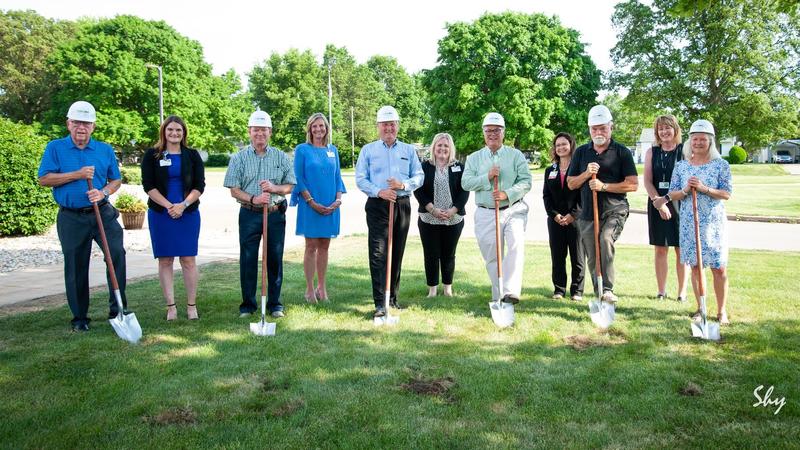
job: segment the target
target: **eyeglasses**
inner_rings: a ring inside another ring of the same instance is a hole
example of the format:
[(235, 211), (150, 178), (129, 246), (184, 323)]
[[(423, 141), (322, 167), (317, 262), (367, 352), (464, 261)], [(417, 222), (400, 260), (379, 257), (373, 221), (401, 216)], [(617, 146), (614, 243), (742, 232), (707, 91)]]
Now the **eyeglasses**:
[(486, 128), (485, 130), (484, 128), (484, 133), (488, 135), (491, 134), (499, 134), (502, 132), (502, 128)]
[(92, 122), (81, 121), (75, 120), (70, 120), (70, 121), (74, 127), (90, 127), (95, 124)]

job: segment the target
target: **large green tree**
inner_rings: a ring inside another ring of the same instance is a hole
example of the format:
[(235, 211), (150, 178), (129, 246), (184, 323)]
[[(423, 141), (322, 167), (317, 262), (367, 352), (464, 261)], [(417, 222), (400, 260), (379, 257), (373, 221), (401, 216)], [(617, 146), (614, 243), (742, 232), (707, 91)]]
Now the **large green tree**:
[(419, 142), (423, 140), (427, 125), (426, 96), (419, 77), (409, 75), (394, 57), (377, 55), (370, 58), (367, 62), (367, 66), (372, 72), (376, 80), (383, 86), (385, 93), (380, 102), (393, 105), (401, 116), (401, 128), (405, 140), (411, 142)]
[(159, 124), (158, 87), (157, 70), (147, 67), (148, 63), (163, 67), (164, 103), (165, 115), (176, 114), (184, 117), (189, 128), (190, 145), (211, 151), (230, 150), (246, 136), (246, 115), (249, 107), (239, 79), (232, 71), (218, 78), (211, 73), (211, 66), (205, 62), (200, 44), (181, 35), (163, 21), (148, 21), (132, 16), (119, 16), (87, 24), (79, 30), (76, 37), (60, 46), (50, 57), (49, 62), (59, 76), (61, 87), (53, 98), (53, 106), (45, 118), (45, 124), (52, 134), (64, 133), (64, 116), (69, 104), (78, 99), (90, 101), (98, 111), (96, 137), (106, 141), (118, 148), (133, 149), (137, 152), (156, 141)]
[(506, 140), (523, 149), (546, 149), (553, 135), (552, 127), (575, 133), (585, 129), (585, 113), (595, 100), (600, 84), (599, 72), (585, 52), (577, 32), (563, 27), (557, 18), (538, 14), (507, 13), (487, 14), (472, 23), (456, 23), (447, 25), (448, 35), (439, 41), (439, 66), (425, 73), (423, 82), (429, 98), (432, 131), (446, 131), (453, 134), (459, 151), (470, 152), (483, 146), (480, 123), (484, 115), (491, 111), (501, 112), (506, 120)]
[(14, 121), (19, 121), (28, 124), (42, 120), (44, 112), (50, 108), (52, 96), (59, 88), (58, 76), (51, 69), (46, 59), (59, 44), (75, 35), (76, 25), (71, 21), (55, 21), (42, 17), (32, 10), (0, 12), (0, 114)]
[(711, 119), (721, 136), (737, 136), (747, 149), (753, 150), (774, 140), (797, 135), (800, 109), (800, 30), (797, 26), (798, 7), (787, 2), (767, 0), (705, 0), (698, 2), (683, 0), (654, 0), (646, 4), (635, 0), (628, 0), (616, 6), (612, 21), (618, 30), (618, 44), (612, 49), (611, 56), (618, 68), (609, 75), (610, 87), (628, 91), (625, 102), (635, 110), (649, 109), (674, 113), (686, 124), (700, 118)]

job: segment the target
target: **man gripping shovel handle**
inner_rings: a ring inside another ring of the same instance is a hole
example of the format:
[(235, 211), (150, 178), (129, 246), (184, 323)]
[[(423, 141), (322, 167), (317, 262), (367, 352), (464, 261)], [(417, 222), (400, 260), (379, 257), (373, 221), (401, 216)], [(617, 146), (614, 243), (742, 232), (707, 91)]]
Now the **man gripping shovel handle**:
[(391, 316), (390, 311), (391, 285), (392, 256), (393, 246), (394, 211), (395, 205), (393, 201), (388, 201), (388, 212), (389, 216), (388, 223), (388, 231), (386, 257), (385, 286), (385, 296), (384, 303), (385, 315), (381, 317), (376, 317), (373, 319), (374, 325), (396, 325), (399, 321), (399, 316)]
[(250, 329), (252, 333), (258, 336), (275, 336), (276, 324), (273, 322), (266, 322), (266, 315), (267, 291), (266, 287), (267, 283), (267, 241), (269, 204), (264, 204), (262, 216), (262, 250), (261, 285), (261, 321), (254, 323), (250, 323)]
[[(595, 292), (598, 298), (589, 302), (590, 316), (591, 320), (599, 327), (605, 329), (610, 327), (613, 323), (615, 316), (615, 309), (613, 304), (608, 304), (602, 301), (603, 283), (599, 241), (600, 225), (598, 207), (598, 196), (597, 191), (592, 190), (594, 238), (596, 279), (596, 283)], [(596, 179), (597, 175), (592, 173), (592, 180)]]
[[(142, 330), (134, 313), (125, 314), (119, 286), (116, 276), (99, 208), (95, 200), (92, 203), (100, 236), (110, 281), (114, 294), (118, 308), (118, 312), (116, 317), (109, 319), (110, 323), (119, 337), (122, 339), (135, 344), (142, 338)], [(90, 178), (88, 184), (89, 190), (93, 190), (93, 184)]]
[[(514, 307), (512, 303), (507, 303), (503, 302), (503, 296), (504, 287), (503, 282), (502, 259), (501, 237), (500, 224), (500, 213), (499, 200), (495, 199), (495, 237), (497, 268), (498, 290), (498, 298), (489, 303), (490, 311), (493, 321), (498, 327), (503, 328), (513, 325), (515, 320)], [(499, 189), (499, 175), (494, 178), (494, 192), (497, 193)]]

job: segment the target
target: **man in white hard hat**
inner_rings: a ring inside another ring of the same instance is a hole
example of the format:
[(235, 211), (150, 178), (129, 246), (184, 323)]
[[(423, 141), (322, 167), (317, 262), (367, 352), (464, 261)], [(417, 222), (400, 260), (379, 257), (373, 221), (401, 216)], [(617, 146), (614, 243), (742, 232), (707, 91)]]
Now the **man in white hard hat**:
[[(93, 239), (100, 244), (100, 236), (92, 203), (96, 202), (99, 208), (124, 307), (128, 305), (125, 294), (126, 268), (122, 229), (117, 220), (119, 213), (108, 201), (108, 197), (121, 187), (121, 176), (115, 154), (111, 146), (90, 138), (95, 128), (96, 114), (94, 107), (86, 101), (77, 101), (68, 109), (66, 125), (70, 135), (47, 143), (38, 171), (39, 183), (43, 186), (52, 187), (54, 199), (59, 206), (57, 229), (64, 257), (65, 290), (68, 303), (73, 316), (71, 323), (73, 331), (81, 332), (89, 330), (89, 280), (88, 273)], [(117, 316), (118, 308), (113, 291), (109, 287), (109, 319)], [(93, 190), (88, 187), (88, 180), (92, 180)]]
[(610, 110), (604, 105), (596, 105), (589, 110), (588, 123), (591, 141), (577, 148), (571, 162), (567, 175), (568, 187), (573, 190), (581, 189), (581, 200), (582, 210), (577, 222), (582, 244), (588, 258), (589, 271), (596, 275), (596, 269), (592, 191), (598, 192), (598, 215), (600, 223), (599, 241), (603, 286), (597, 286), (596, 276), (592, 277), (595, 293), (602, 292), (601, 299), (608, 303), (616, 303), (617, 297), (613, 292), (615, 280), (614, 262), (615, 244), (621, 233), (629, 213), (629, 206), (626, 196), (626, 192), (634, 192), (638, 187), (638, 176), (631, 151), (626, 147), (612, 139), (613, 119)]
[(242, 301), (239, 307), (240, 317), (248, 317), (259, 308), (256, 298), (256, 293), (259, 270), (258, 260), (260, 243), (262, 238), (263, 212), (267, 207), (268, 217), (266, 241), (268, 278), (267, 282), (268, 298), (267, 307), (271, 316), (277, 318), (285, 316), (281, 296), (285, 231), (285, 215), (287, 204), (285, 196), (290, 194), (296, 182), (292, 163), (284, 152), (268, 145), (272, 132), (272, 119), (265, 111), (257, 110), (251, 114), (248, 123), (248, 131), (251, 143), (231, 157), (225, 176), (223, 185), (230, 189), (231, 196), (240, 204), (239, 219), (240, 267), (240, 278)]
[(387, 250), (388, 242), (388, 222), (389, 207), (394, 208), (394, 217), (390, 305), (395, 308), (402, 308), (397, 299), (402, 261), (411, 217), (410, 194), (423, 184), (424, 174), (421, 164), (413, 146), (397, 140), (400, 118), (395, 108), (391, 106), (382, 106), (377, 113), (377, 128), (379, 139), (364, 146), (359, 154), (356, 166), (356, 182), (359, 189), (369, 197), (365, 206), (368, 229), (368, 247), (373, 300), (375, 305), (374, 317), (383, 317), (386, 313), (384, 306)]
[[(494, 111), (485, 116), (482, 124), (485, 147), (469, 155), (466, 162), (461, 186), (466, 190), (475, 192), (475, 201), (477, 206), (474, 217), (476, 238), (485, 263), (487, 272), (492, 283), (493, 299), (500, 299), (505, 302), (515, 304), (519, 302), (521, 293), (524, 259), (524, 249), (525, 231), (529, 208), (523, 198), (531, 190), (531, 176), (527, 162), (523, 154), (517, 149), (504, 145), (505, 123), (503, 116)], [(501, 245), (505, 245), (504, 258), (502, 262), (503, 272), (503, 292), (500, 292), (497, 268), (497, 253), (495, 229), (495, 201), (499, 201), (500, 217)], [(496, 178), (498, 182), (498, 191), (493, 191)]]

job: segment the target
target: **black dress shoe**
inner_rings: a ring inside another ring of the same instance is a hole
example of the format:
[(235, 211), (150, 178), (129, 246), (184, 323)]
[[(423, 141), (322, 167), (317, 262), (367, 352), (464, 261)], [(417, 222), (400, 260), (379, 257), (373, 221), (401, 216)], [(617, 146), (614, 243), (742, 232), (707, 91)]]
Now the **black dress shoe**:
[(377, 307), (373, 315), (374, 318), (378, 318), (383, 317), (386, 315), (386, 311), (385, 310), (383, 307)]
[[(108, 315), (108, 319), (113, 319), (117, 317), (118, 313), (118, 311), (109, 311)], [(130, 313), (126, 310), (123, 310), (123, 315), (126, 315)]]
[(520, 299), (516, 297), (509, 294), (502, 299), (502, 302), (507, 303), (514, 305), (519, 303)]
[(396, 301), (390, 301), (390, 306), (395, 309), (401, 310), (406, 309), (406, 307), (401, 305)]
[(72, 324), (72, 331), (75, 332), (88, 332), (90, 329), (88, 323), (79, 323), (77, 324)]

